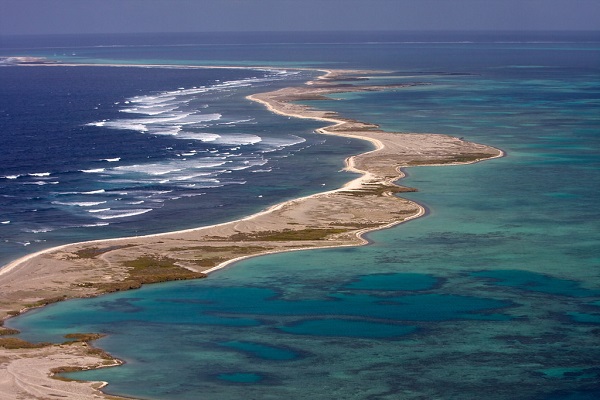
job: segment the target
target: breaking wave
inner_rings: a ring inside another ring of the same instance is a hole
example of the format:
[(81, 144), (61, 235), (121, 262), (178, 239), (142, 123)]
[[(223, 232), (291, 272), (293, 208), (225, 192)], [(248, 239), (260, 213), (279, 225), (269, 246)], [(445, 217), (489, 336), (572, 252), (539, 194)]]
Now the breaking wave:
[(98, 213), (95, 217), (104, 220), (130, 217), (140, 215), (152, 211), (152, 209), (134, 209), (132, 210), (106, 210)]

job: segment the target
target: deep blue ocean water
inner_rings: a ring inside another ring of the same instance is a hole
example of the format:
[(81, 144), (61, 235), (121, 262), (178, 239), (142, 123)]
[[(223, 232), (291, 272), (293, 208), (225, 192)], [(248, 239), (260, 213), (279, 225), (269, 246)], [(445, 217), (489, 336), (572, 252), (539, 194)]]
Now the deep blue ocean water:
[[(313, 104), (396, 131), (444, 133), (503, 148), (507, 157), (467, 166), (409, 168), (403, 184), (420, 189), (406, 196), (428, 207), (427, 217), (369, 235), (371, 246), (278, 254), (246, 260), (199, 281), (148, 286), (135, 291), (57, 304), (8, 321), (7, 325), (21, 329), (23, 339), (60, 341), (69, 332), (101, 332), (109, 335), (96, 343), (127, 362), (121, 367), (68, 375), (109, 381), (107, 392), (151, 399), (243, 398), (406, 399), (591, 399), (600, 394), (600, 231), (599, 227), (600, 41), (593, 34), (455, 34), (400, 34), (336, 35), (162, 36), (55, 38), (4, 39), (2, 55), (33, 55), (88, 62), (271, 65), (268, 71), (158, 69), (89, 67), (68, 68), (0, 67), (2, 87), (26, 87), (30, 96), (0, 106), (13, 129), (1, 133), (35, 155), (28, 164), (13, 149), (2, 156), (11, 160), (2, 185), (24, 199), (7, 203), (11, 222), (0, 226), (12, 234), (7, 255), (22, 252), (14, 242), (26, 240), (39, 246), (71, 239), (152, 232), (233, 218), (286, 198), (340, 184), (350, 176), (337, 173), (345, 156), (369, 148), (364, 144), (313, 135), (316, 123), (277, 117), (243, 100), (245, 94), (298, 83), (314, 75), (281, 70), (294, 66), (386, 69), (397, 72), (379, 82), (426, 82), (430, 85), (385, 92), (340, 94)], [(41, 132), (69, 133), (55, 154), (35, 148)], [(109, 225), (81, 228), (60, 227), (46, 232), (23, 232), (41, 221), (45, 227), (60, 222)], [(122, 202), (150, 211), (129, 217), (101, 219), (120, 211)], [(208, 134), (236, 138), (237, 143), (206, 141)], [(222, 157), (228, 164), (205, 167), (210, 157)], [(38, 105), (56, 97), (54, 112)], [(59, 202), (107, 202), (93, 205), (55, 204)], [(61, 94), (48, 97), (45, 83)], [(276, 140), (279, 146), (267, 152), (268, 140)], [(68, 108), (74, 94), (80, 107)], [(297, 168), (310, 160), (313, 169)], [(180, 215), (195, 215), (184, 223)]]
[[(56, 244), (102, 237), (124, 236), (186, 228), (233, 219), (285, 199), (338, 186), (348, 179), (349, 174), (339, 173), (341, 162), (347, 154), (367, 149), (369, 145), (356, 141), (314, 135), (314, 122), (293, 120), (271, 114), (260, 105), (244, 100), (248, 93), (304, 82), (314, 74), (269, 70), (212, 70), (86, 67), (67, 67), (61, 68), (4, 66), (0, 74), (3, 153), (0, 157), (0, 261), (4, 262), (23, 254)], [(321, 162), (323, 168), (306, 170), (301, 157), (292, 157), (299, 151)]]

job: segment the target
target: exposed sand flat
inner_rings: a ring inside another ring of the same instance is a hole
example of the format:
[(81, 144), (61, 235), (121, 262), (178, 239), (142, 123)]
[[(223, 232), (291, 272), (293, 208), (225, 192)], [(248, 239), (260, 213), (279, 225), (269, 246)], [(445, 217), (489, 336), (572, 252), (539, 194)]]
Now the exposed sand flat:
[[(292, 117), (316, 119), (328, 122), (330, 126), (319, 129), (319, 133), (358, 138), (372, 142), (375, 150), (346, 159), (346, 169), (362, 174), (358, 178), (339, 189), (281, 203), (259, 213), (236, 221), (194, 229), (147, 236), (86, 242), (57, 247), (18, 260), (0, 269), (0, 319), (18, 313), (28, 308), (65, 298), (93, 296), (110, 291), (134, 288), (144, 283), (181, 279), (197, 278), (240, 259), (267, 253), (315, 248), (359, 245), (367, 242), (360, 236), (366, 232), (391, 226), (422, 215), (424, 211), (420, 205), (392, 194), (411, 190), (392, 183), (404, 176), (399, 169), (406, 166), (469, 163), (501, 156), (500, 150), (444, 135), (381, 132), (376, 125), (346, 119), (334, 113), (291, 103), (298, 100), (317, 99), (332, 93), (399, 89), (408, 85), (378, 86), (369, 85), (357, 86), (339, 85), (336, 80), (359, 79), (359, 71), (326, 71), (324, 76), (304, 86), (253, 95), (248, 98), (261, 103), (274, 112)], [(24, 376), (30, 373), (45, 375), (52, 368), (46, 359), (59, 355), (65, 358), (55, 359), (62, 365), (96, 365), (97, 361), (81, 358), (82, 353), (56, 346), (38, 350), (7, 350), (0, 348), (0, 394), (2, 399), (18, 398), (22, 390), (34, 390), (32, 380), (15, 380), (6, 376)], [(60, 397), (83, 399), (95, 394), (78, 395), (65, 388)], [(50, 398), (51, 394), (38, 386), (35, 398)], [(94, 393), (91, 384), (76, 384), (86, 386)]]
[(90, 354), (90, 346), (84, 343), (73, 343), (75, 344), (50, 346), (39, 349), (30, 349), (2, 350), (0, 354), (0, 399), (4, 400), (13, 399), (47, 399), (56, 398), (86, 400), (109, 399), (121, 399), (117, 397), (104, 395), (99, 389), (105, 386), (106, 382), (80, 382), (55, 379), (51, 377), (50, 371), (68, 366), (74, 368), (100, 368), (115, 365), (115, 361), (106, 360), (99, 356)]

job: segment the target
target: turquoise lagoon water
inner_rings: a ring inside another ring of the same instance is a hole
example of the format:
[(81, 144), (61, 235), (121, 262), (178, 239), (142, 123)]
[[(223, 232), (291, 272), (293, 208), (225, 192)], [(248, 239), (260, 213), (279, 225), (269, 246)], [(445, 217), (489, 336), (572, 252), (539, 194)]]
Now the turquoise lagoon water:
[[(337, 58), (346, 65), (394, 68), (413, 78), (386, 78), (390, 81), (419, 79), (431, 85), (388, 92), (335, 95), (338, 100), (318, 102), (317, 106), (341, 112), (348, 117), (379, 123), (385, 130), (446, 133), (503, 148), (507, 157), (467, 166), (409, 168), (402, 184), (420, 189), (406, 196), (428, 207), (427, 216), (387, 230), (370, 233), (370, 246), (276, 254), (242, 261), (199, 281), (156, 285), (94, 299), (68, 301), (10, 320), (8, 325), (22, 330), (23, 339), (60, 341), (69, 332), (101, 332), (108, 335), (95, 343), (126, 362), (124, 366), (67, 375), (74, 378), (109, 381), (107, 392), (149, 399), (435, 399), (596, 399), (600, 392), (600, 235), (599, 216), (600, 62), (597, 44), (488, 44), (385, 45), (392, 52), (378, 53), (373, 44), (341, 45)], [(379, 54), (379, 58), (350, 60), (349, 54)], [(320, 50), (313, 46), (310, 60), (316, 60)]]

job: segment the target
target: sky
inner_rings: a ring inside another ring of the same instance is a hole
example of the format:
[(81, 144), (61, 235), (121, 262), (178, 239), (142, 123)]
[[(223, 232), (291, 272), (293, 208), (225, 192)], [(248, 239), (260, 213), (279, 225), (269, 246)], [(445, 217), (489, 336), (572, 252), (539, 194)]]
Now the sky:
[(411, 30), (600, 30), (600, 0), (0, 0), (0, 35), (23, 34), (108, 33), (248, 31), (328, 31)]

